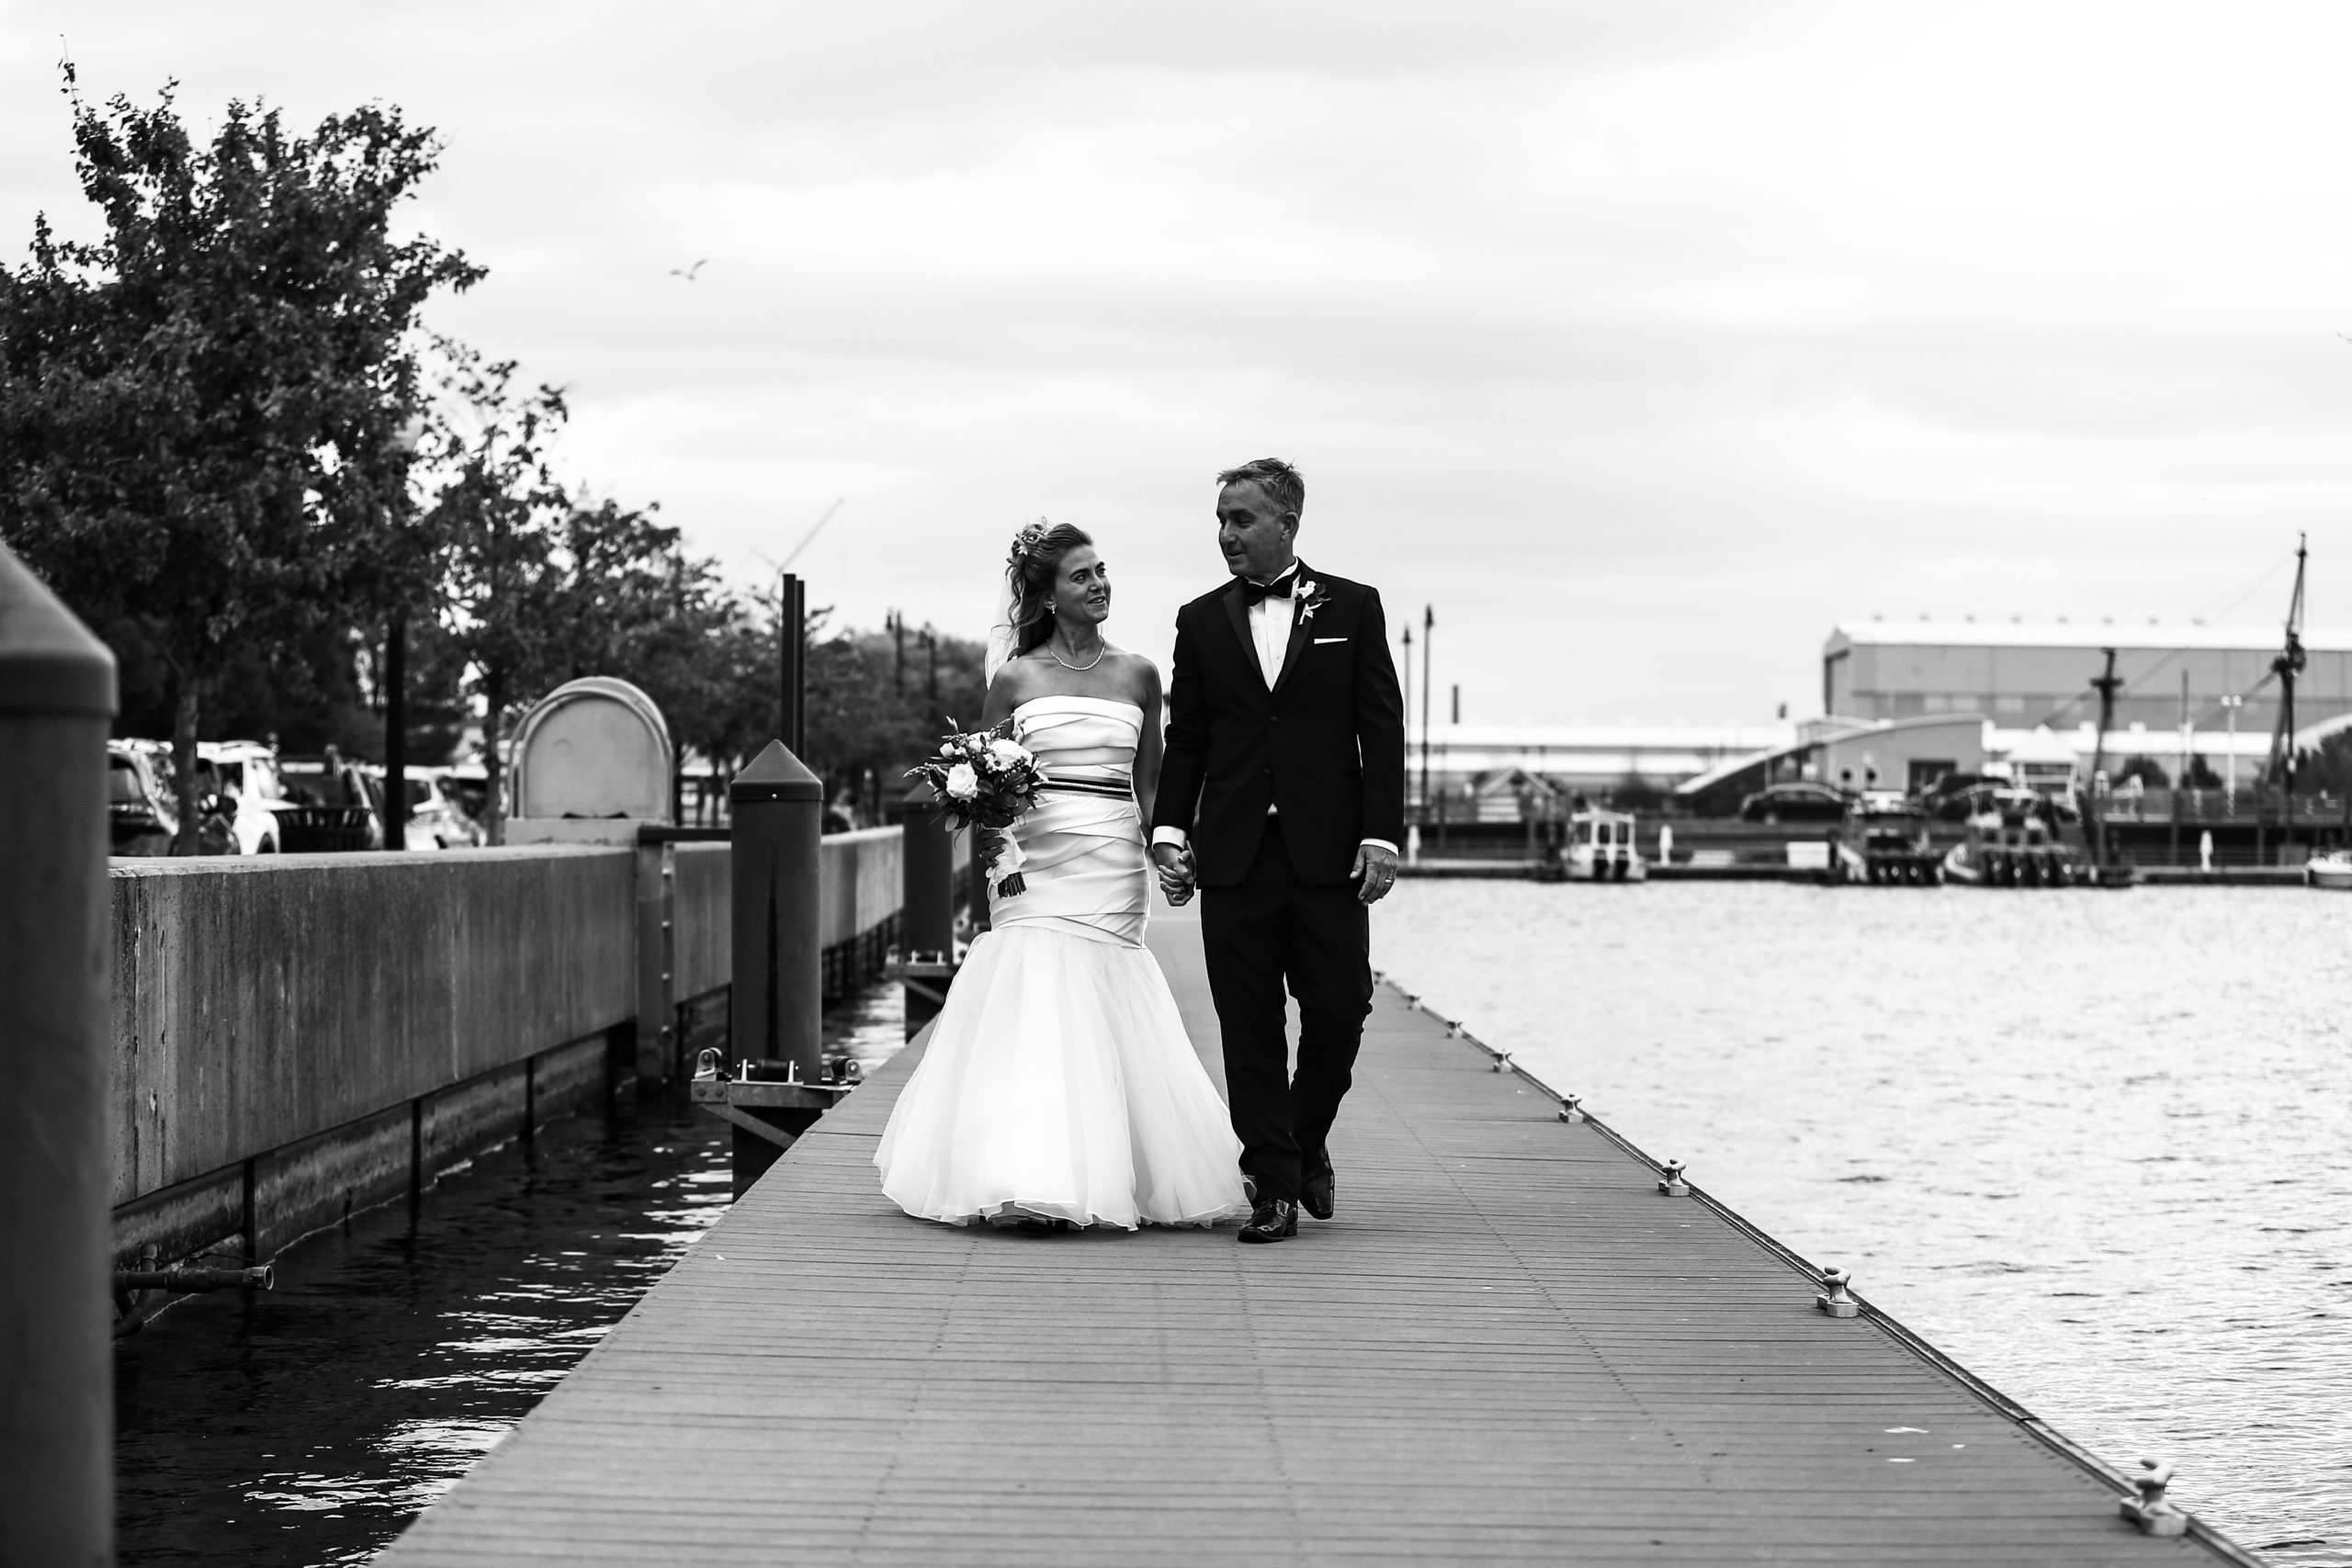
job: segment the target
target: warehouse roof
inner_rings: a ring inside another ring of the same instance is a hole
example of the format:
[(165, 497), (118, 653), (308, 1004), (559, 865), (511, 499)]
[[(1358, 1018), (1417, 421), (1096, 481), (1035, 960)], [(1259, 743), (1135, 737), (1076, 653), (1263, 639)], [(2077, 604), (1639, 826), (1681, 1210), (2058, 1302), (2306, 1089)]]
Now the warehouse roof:
[[(2280, 624), (2211, 626), (2188, 622), (1929, 620), (1842, 619), (1833, 626), (1824, 651), (1852, 646), (2035, 648), (2116, 648), (2120, 650), (2208, 649), (2256, 652), (2276, 651), (2284, 641)], [(2304, 648), (2313, 652), (2352, 652), (2352, 628), (2309, 628), (2303, 636)]]

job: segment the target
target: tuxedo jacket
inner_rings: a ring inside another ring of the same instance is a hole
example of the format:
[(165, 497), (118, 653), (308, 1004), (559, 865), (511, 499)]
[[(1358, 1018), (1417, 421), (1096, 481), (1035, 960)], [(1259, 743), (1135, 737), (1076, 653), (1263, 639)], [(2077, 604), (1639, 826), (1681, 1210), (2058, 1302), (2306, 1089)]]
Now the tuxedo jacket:
[(1261, 846), (1271, 805), (1278, 813), (1289, 860), (1301, 883), (1326, 885), (1346, 882), (1363, 838), (1404, 842), (1405, 739), (1403, 703), (1376, 590), (1313, 570), (1301, 562), (1295, 581), (1317, 585), (1295, 611), (1283, 666), (1270, 691), (1258, 658), (1240, 579), (1187, 604), (1178, 613), (1164, 761), (1152, 824), (1188, 831), (1203, 886), (1231, 886), (1243, 881)]

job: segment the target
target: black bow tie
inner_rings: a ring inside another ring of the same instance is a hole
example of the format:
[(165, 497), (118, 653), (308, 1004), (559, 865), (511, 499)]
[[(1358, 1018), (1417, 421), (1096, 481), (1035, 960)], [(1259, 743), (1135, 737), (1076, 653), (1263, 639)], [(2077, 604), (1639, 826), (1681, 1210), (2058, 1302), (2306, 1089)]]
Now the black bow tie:
[(1260, 584), (1244, 580), (1242, 586), (1247, 604), (1254, 606), (1270, 596), (1291, 598), (1297, 573), (1290, 571), (1271, 583)]

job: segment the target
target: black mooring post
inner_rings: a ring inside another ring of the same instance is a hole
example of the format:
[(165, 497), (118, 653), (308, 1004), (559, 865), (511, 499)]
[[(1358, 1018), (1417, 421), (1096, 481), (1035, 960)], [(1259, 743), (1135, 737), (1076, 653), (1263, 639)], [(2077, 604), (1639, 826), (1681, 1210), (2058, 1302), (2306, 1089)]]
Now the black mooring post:
[(7, 1197), (0, 1234), (0, 1382), (7, 1413), (0, 1422), (0, 1563), (111, 1564), (113, 1554), (109, 1108), (107, 741), (117, 699), (114, 658), (5, 547), (0, 547), (0, 1190)]
[(906, 1039), (910, 1039), (939, 1012), (955, 971), (954, 939), (954, 837), (936, 807), (933, 793), (927, 784), (917, 784), (908, 793), (902, 814), (902, 908), (899, 921)]
[(806, 749), (806, 583), (795, 574), (787, 572), (781, 575), (779, 601), (780, 733), (784, 742), (797, 759)]
[[(822, 791), (819, 779), (780, 741), (773, 741), (730, 784), (732, 871), (730, 1038), (733, 1058), (760, 1077), (815, 1085), (824, 1078), (821, 1047), (821, 934), (820, 925), (820, 835)], [(739, 1193), (774, 1161), (780, 1146), (738, 1125), (734, 1138), (736, 1186)], [(796, 1134), (813, 1115), (786, 1129)]]

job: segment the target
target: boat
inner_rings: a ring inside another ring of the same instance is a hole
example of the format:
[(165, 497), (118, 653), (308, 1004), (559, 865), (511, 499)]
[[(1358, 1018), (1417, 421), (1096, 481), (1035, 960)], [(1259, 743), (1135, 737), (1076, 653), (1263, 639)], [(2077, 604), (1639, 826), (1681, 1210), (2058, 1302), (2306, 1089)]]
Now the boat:
[(1966, 839), (1945, 854), (1941, 870), (1946, 882), (1969, 886), (2058, 887), (2093, 880), (2081, 849), (2068, 840), (2052, 800), (2034, 790), (1983, 784), (1967, 796)]
[(2304, 879), (2307, 885), (2317, 888), (2352, 891), (2352, 848), (2313, 854), (2305, 863)]
[(1561, 857), (1566, 879), (1601, 882), (1639, 882), (1647, 879), (1646, 863), (1634, 846), (1635, 818), (1630, 814), (1594, 807), (1576, 809), (1568, 818), (1568, 840)]
[(1850, 801), (1832, 847), (1833, 863), (1846, 882), (1877, 885), (1935, 885), (1942, 880), (1944, 857), (1932, 849), (1928, 817), (1920, 805), (1898, 792), (1868, 791)]

